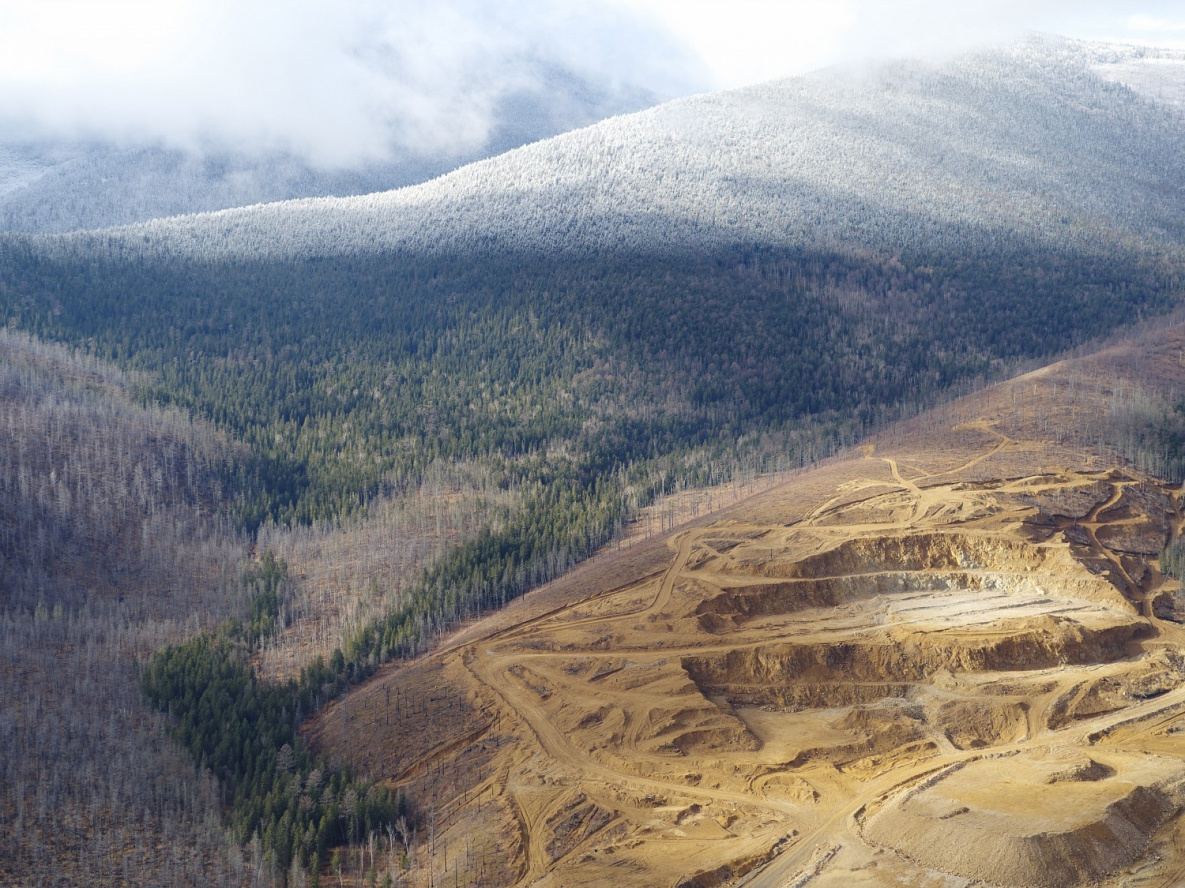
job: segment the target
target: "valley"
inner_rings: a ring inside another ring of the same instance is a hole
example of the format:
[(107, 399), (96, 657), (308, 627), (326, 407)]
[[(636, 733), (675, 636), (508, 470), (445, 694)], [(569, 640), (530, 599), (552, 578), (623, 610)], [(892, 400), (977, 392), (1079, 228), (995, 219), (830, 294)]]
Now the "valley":
[[(241, 888), (533, 886), (1056, 888), (1180, 885), (1185, 879), (1185, 224), (1185, 52), (1030, 34), (1013, 42), (914, 58), (879, 58), (643, 107), (657, 94), (524, 57), (541, 78), (504, 85), (486, 144), (335, 172), (270, 149), (247, 156), (0, 139), (0, 885), (235, 885)], [(288, 195), (301, 198), (166, 216)]]

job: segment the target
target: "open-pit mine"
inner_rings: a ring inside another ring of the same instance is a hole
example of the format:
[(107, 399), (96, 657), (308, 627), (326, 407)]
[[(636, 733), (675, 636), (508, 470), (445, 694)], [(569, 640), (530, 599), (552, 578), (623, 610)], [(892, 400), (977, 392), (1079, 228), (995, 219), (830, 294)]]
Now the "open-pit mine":
[(1183, 336), (1170, 331), (1031, 373), (891, 428), (859, 448), (666, 536), (602, 554), (559, 581), (450, 637), (431, 656), (388, 668), (306, 726), (313, 743), (410, 795), (422, 812), (408, 878), (441, 885), (650, 886), (1151, 886), (1185, 885), (1185, 599), (1157, 559), (1180, 526), (1180, 488), (1139, 470), (1098, 435), (1097, 428), (1140, 390), (1167, 391), (1185, 379)]

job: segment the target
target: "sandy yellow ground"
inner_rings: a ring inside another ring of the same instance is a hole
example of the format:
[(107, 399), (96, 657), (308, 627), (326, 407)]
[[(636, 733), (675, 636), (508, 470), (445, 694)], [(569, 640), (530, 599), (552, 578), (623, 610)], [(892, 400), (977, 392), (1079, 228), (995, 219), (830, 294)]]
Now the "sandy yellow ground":
[(1137, 387), (1159, 389), (1185, 381), (1183, 335), (1170, 330), (1013, 380), (896, 427), (856, 451), (650, 543), (599, 556), (572, 574), (458, 634), (416, 664), (389, 668), (320, 716), (308, 733), (324, 749), (411, 793), (424, 810), (411, 879), (439, 885), (935, 885), (1175, 885), (1185, 883), (1179, 810), (1185, 800), (1185, 631), (1175, 622), (1177, 582), (1161, 575), (1155, 556), (1181, 522), (1178, 490), (1125, 465), (1093, 440), (1102, 419)]

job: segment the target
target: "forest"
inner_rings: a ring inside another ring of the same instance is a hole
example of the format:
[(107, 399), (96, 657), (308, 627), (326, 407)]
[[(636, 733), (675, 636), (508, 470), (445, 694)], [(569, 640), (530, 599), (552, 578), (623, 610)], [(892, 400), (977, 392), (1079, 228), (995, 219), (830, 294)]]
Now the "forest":
[[(308, 756), (293, 731), (300, 719), (390, 659), (416, 654), (459, 621), (494, 607), (559, 574), (612, 539), (638, 507), (679, 488), (727, 479), (744, 467), (767, 472), (802, 464), (962, 382), (1074, 344), (1171, 306), (1182, 285), (1179, 276), (1141, 253), (1053, 254), (1012, 241), (977, 255), (861, 258), (739, 246), (710, 255), (593, 257), (560, 263), (536, 257), (443, 260), (376, 257), (265, 263), (128, 262), (48, 256), (11, 242), (0, 268), (0, 307), (8, 324), (75, 346), (124, 368), (135, 409), (191, 415), (224, 439), (234, 458), (209, 458), (195, 474), (174, 456), (168, 465), (202, 481), (204, 496), (234, 518), (225, 533), (250, 541), (306, 525), (363, 523), (382, 503), (417, 491), (440, 463), (478, 466), (486, 485), (513, 494), (504, 505), (426, 561), (368, 621), (342, 632), (335, 651), (298, 660), (285, 679), (267, 681), (252, 675), (251, 652), (267, 645), (286, 606), (276, 587), (257, 597), (244, 590), (238, 627), (207, 632), (165, 648), (148, 664), (144, 687), (152, 704), (173, 717), (180, 742), (218, 779), (237, 842), (257, 841), (273, 869), (325, 868), (332, 844), (386, 830), (400, 814), (396, 801), (376, 796), (360, 814), (324, 819), (353, 785), (347, 774), (300, 807), (297, 781), (333, 770)], [(218, 706), (201, 694), (217, 675)], [(280, 768), (275, 757), (287, 745), (294, 760)]]
[(410, 814), (405, 802), (310, 756), (295, 729), (314, 701), (288, 685), (257, 682), (248, 656), (276, 631), (288, 567), (269, 551), (250, 560), (247, 535), (227, 521), (226, 467), (244, 460), (247, 452), (207, 425), (174, 410), (135, 405), (131, 378), (107, 364), (15, 333), (0, 332), (0, 419), (5, 431), (0, 484), (0, 663), (0, 722), (3, 832), (0, 882), (15, 884), (120, 883), (261, 885), (329, 863), (334, 849), (385, 836), (388, 847), (402, 847), (394, 829)]
[[(34, 701), (0, 722), (9, 749), (32, 750), (42, 729), (82, 775), (70, 787), (54, 783), (29, 755), (3, 757), (15, 829), (2, 856), (25, 872), (43, 873), (56, 856), (114, 882), (113, 847), (180, 829), (194, 854), (150, 876), (158, 881), (315, 882), (343, 849), (371, 849), (359, 871), (396, 879), (416, 805), (315, 756), (299, 735), (302, 720), (389, 661), (422, 653), (453, 627), (554, 578), (610, 542), (642, 507), (676, 491), (803, 466), (956, 389), (1171, 310), (1185, 289), (1179, 188), (1181, 137), (1164, 113), (1053, 53), (1054, 59), (979, 59), (939, 76), (889, 67), (877, 89), (894, 98), (882, 109), (853, 83), (792, 85), (689, 100), (515, 152), (411, 191), (347, 202), (300, 202), (62, 237), (0, 237), (1, 417), (10, 435), (0, 451), (0, 558), (8, 699)], [(122, 811), (92, 809), (77, 835), (55, 829), (53, 811), (64, 795), (85, 799), (102, 781), (91, 748), (101, 748), (125, 781)], [(116, 701), (98, 740), (49, 724), (90, 698)], [(49, 705), (53, 651), (70, 652), (66, 695)], [(1125, 433), (1146, 450), (1177, 441), (1176, 426)], [(949, 142), (999, 149), (990, 161), (929, 144), (933, 126)], [(800, 160), (792, 175), (762, 167), (755, 144)], [(316, 620), (319, 582), (340, 588), (328, 619)], [(1039, 157), (1044, 144), (1060, 146), (1044, 165), (1001, 161), (1008, 150)], [(912, 112), (932, 105), (964, 110), (935, 122)], [(846, 162), (866, 189), (837, 187)], [(133, 764), (149, 749), (159, 758), (145, 775)], [(902, 143), (922, 160), (898, 167)], [(765, 102), (794, 114), (750, 113)], [(355, 565), (316, 564), (347, 552)], [(1062, 102), (1050, 79), (1081, 102)], [(649, 169), (655, 144), (665, 169)]]
[(176, 412), (136, 405), (129, 377), (107, 364), (5, 330), (0, 333), (0, 420), (4, 428), (0, 480), (0, 808), (0, 884), (224, 883), (266, 884), (263, 855), (241, 850), (221, 827), (221, 801), (214, 776), (196, 769), (183, 750), (167, 741), (168, 720), (145, 705), (137, 679), (138, 664), (166, 644), (175, 643), (244, 611), (246, 592), (239, 576), (245, 541), (214, 514), (216, 478), (243, 452), (211, 427)]
[(388, 257), (238, 264), (53, 259), (15, 243), (7, 244), (0, 280), (0, 307), (7, 321), (45, 338), (83, 345), (103, 358), (146, 373), (141, 399), (191, 410), (250, 445), (252, 459), (233, 468), (241, 520), (252, 529), (266, 520), (306, 522), (348, 514), (380, 491), (415, 483), (434, 460), (491, 460), (509, 484), (568, 474), (584, 482), (636, 460), (733, 440), (744, 433), (840, 415), (868, 424), (888, 410), (972, 376), (995, 373), (1009, 360), (1049, 353), (1169, 306), (1183, 282), (1174, 266), (1120, 247), (1092, 253), (1053, 253), (1016, 241), (976, 254), (863, 257), (739, 246), (719, 253), (551, 260), (540, 257), (461, 256), (451, 262)]

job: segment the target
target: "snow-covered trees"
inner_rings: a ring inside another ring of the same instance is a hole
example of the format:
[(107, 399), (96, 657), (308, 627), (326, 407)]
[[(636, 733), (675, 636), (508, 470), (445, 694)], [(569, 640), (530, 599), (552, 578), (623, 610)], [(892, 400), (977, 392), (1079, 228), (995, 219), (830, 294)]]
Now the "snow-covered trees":
[(304, 200), (162, 221), (63, 241), (62, 248), (234, 260), (387, 252), (442, 256), (526, 249), (546, 253), (704, 248), (739, 242), (814, 248), (856, 244), (880, 250), (979, 248), (1003, 231), (1052, 247), (1090, 248), (1134, 237), (1150, 243), (1178, 242), (1185, 132), (1178, 107), (1146, 97), (1174, 82), (1172, 65), (1139, 68), (1139, 93), (1121, 84), (1150, 52), (1034, 37), (1010, 49), (972, 54), (942, 64), (896, 62), (858, 71), (834, 70), (731, 92), (680, 100), (511, 151), (419, 186), (356, 198)]

